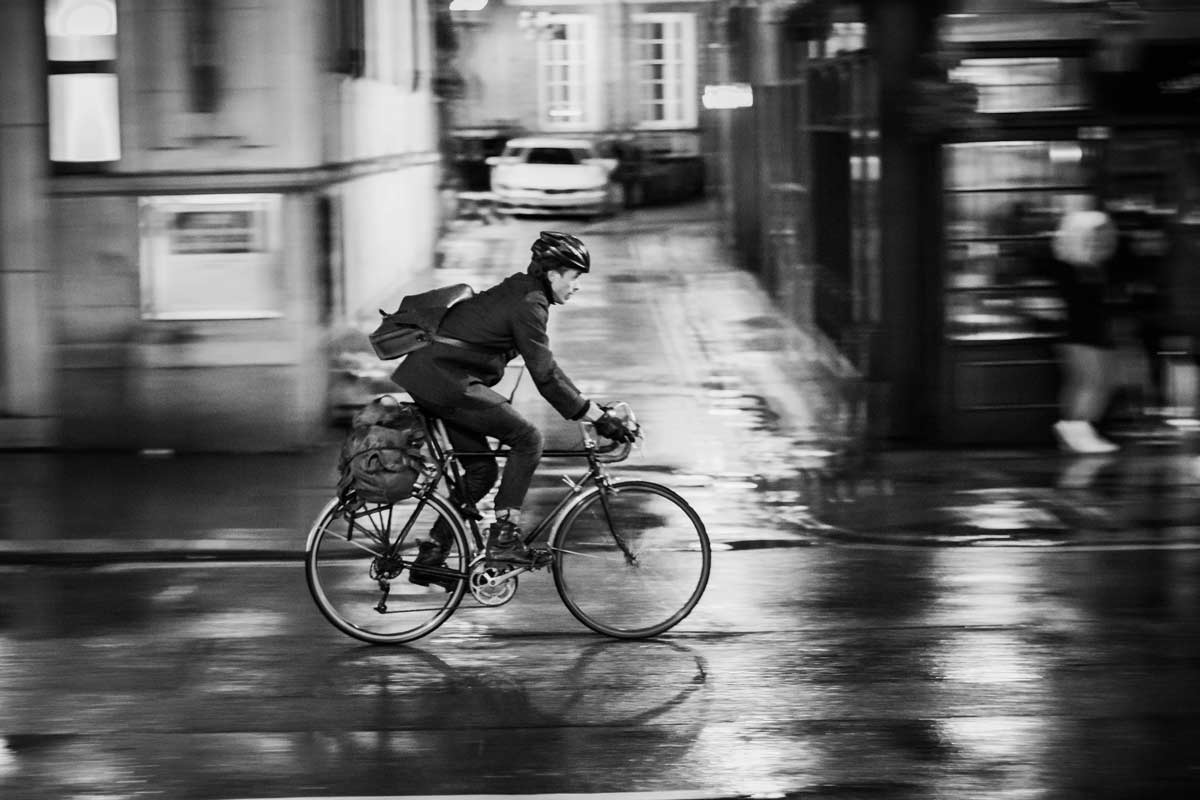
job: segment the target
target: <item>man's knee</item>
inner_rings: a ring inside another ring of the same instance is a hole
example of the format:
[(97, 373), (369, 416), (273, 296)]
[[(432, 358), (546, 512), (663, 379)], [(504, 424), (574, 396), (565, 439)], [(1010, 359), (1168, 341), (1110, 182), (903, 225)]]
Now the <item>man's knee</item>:
[(509, 439), (508, 444), (514, 450), (535, 457), (540, 457), (544, 447), (544, 437), (540, 429), (530, 423), (516, 430)]

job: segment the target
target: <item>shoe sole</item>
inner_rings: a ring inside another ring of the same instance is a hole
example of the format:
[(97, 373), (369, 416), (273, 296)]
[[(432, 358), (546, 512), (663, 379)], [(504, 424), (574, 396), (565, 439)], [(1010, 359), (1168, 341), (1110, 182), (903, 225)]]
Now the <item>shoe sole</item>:
[(431, 586), (436, 586), (443, 589), (447, 594), (453, 591), (457, 582), (448, 585), (437, 581), (418, 581), (410, 579), (410, 583), (427, 588)]
[(439, 586), (447, 592), (452, 592), (458, 582), (457, 579), (441, 576), (427, 576), (419, 573), (415, 573), (410, 570), (409, 578), (409, 582), (415, 585), (426, 587), (433, 585)]

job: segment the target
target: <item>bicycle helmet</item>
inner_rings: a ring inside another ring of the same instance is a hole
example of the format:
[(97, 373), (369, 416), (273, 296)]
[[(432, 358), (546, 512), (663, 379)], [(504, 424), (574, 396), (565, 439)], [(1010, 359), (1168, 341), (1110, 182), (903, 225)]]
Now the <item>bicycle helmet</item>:
[(550, 259), (559, 267), (576, 269), (585, 274), (590, 271), (590, 255), (588, 249), (580, 239), (570, 234), (553, 231), (542, 231), (530, 249), (535, 260)]

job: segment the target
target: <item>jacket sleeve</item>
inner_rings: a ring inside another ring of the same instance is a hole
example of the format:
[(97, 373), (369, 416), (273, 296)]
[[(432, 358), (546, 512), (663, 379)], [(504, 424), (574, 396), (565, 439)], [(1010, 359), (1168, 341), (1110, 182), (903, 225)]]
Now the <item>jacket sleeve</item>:
[(586, 411), (588, 401), (573, 383), (559, 368), (550, 349), (547, 331), (548, 307), (540, 303), (527, 301), (521, 303), (513, 319), (513, 335), (517, 350), (524, 360), (528, 372), (541, 394), (565, 419), (576, 419)]

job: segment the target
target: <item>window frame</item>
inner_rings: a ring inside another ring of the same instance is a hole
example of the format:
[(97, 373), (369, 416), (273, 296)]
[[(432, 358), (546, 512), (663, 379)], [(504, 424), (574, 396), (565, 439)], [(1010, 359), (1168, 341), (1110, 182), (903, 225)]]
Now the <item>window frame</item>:
[[(645, 12), (631, 15), (632, 81), (635, 93), (634, 110), (634, 126), (643, 130), (668, 130), (698, 127), (698, 96), (696, 14), (687, 12)], [(645, 87), (654, 82), (645, 78), (644, 67), (658, 63), (664, 64), (666, 71), (676, 73), (664, 76), (664, 86), (667, 90), (661, 102), (665, 110), (673, 105), (678, 105), (678, 114), (660, 119), (647, 118), (646, 107), (655, 105), (655, 101), (646, 102)], [(644, 43), (658, 41), (641, 37), (641, 25), (663, 25), (663, 42), (673, 44), (677, 52), (675, 58), (658, 60), (643, 59), (641, 50)]]
[[(284, 195), (276, 193), (255, 193), (251, 194), (161, 195), (139, 197), (140, 277), (140, 315), (143, 320), (178, 321), (276, 319), (284, 316), (286, 302), (283, 234)], [(193, 217), (204, 223), (194, 231), (180, 229), (179, 223)], [(230, 286), (239, 286), (237, 295), (228, 292)], [(214, 215), (217, 224), (208, 223), (207, 216)], [(220, 224), (222, 215), (228, 219), (228, 224)]]
[[(599, 31), (595, 16), (590, 14), (553, 14), (549, 19), (551, 29), (561, 26), (567, 31), (578, 30), (578, 38), (558, 39), (550, 35), (538, 39), (537, 46), (538, 117), (540, 127), (547, 131), (579, 131), (597, 128), (601, 121), (601, 100), (602, 86), (599, 74)], [(583, 114), (577, 119), (565, 121), (550, 116), (554, 102), (552, 95), (555, 86), (567, 86), (567, 102), (580, 108)], [(551, 57), (556, 42), (578, 42), (579, 54), (573, 57), (569, 52), (565, 58)], [(565, 82), (551, 80), (550, 70), (563, 64), (568, 72)], [(577, 101), (572, 101), (571, 92), (578, 92), (583, 96)], [(572, 69), (577, 70), (577, 75), (569, 74)]]

